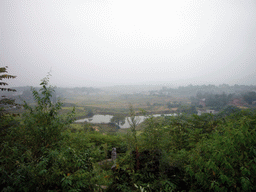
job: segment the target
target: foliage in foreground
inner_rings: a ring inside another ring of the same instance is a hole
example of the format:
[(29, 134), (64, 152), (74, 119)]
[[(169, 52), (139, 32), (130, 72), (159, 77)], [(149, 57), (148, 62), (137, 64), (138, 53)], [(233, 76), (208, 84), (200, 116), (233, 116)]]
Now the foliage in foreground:
[(24, 107), (27, 111), (23, 116), (19, 125), (9, 129), (9, 133), (1, 144), (0, 161), (0, 170), (1, 190), (6, 191), (44, 191), (48, 190), (67, 191), (71, 190), (75, 191), (83, 189), (92, 189), (91, 178), (92, 165), (90, 159), (90, 152), (85, 149), (78, 150), (66, 145), (62, 132), (65, 126), (66, 126), (72, 122), (72, 114), (65, 118), (63, 118), (58, 115), (58, 111), (61, 107), (61, 103), (59, 101), (54, 104), (50, 100), (53, 91), (52, 87), (48, 87), (48, 78), (46, 78), (42, 81), (41, 86), (40, 93), (33, 89), (33, 95), (37, 104), (34, 108), (29, 106), (25, 103)]
[(209, 189), (216, 191), (255, 191), (256, 177), (256, 132), (255, 128), (256, 124), (256, 114), (248, 111), (245, 111), (240, 113), (234, 114), (227, 118), (225, 123), (221, 124), (218, 129), (219, 131), (214, 132), (211, 136), (200, 141), (191, 153), (190, 158), (190, 163), (185, 167), (188, 173), (195, 182), (191, 182), (195, 191), (199, 188), (206, 190)]
[[(27, 112), (23, 115), (20, 122), (10, 123), (8, 131), (1, 142), (0, 161), (0, 178), (2, 191), (102, 191), (101, 185), (108, 185), (107, 191), (256, 191), (256, 135), (255, 131), (256, 123), (256, 112), (252, 110), (244, 111), (229, 107), (217, 115), (205, 114), (201, 116), (193, 115), (183, 115), (175, 117), (148, 117), (144, 124), (144, 129), (140, 135), (137, 131), (138, 122), (131, 108), (131, 132), (124, 136), (118, 135), (104, 135), (86, 127), (78, 131), (67, 128), (72, 121), (72, 114), (61, 117), (58, 112), (61, 108), (61, 102), (52, 103), (50, 99), (53, 91), (52, 87), (48, 87), (48, 78), (41, 82), (42, 87), (40, 91), (32, 90), (37, 106), (31, 107), (26, 104), (24, 106)], [(109, 159), (112, 147), (117, 147), (118, 157), (117, 161), (102, 165), (102, 161)], [(114, 164), (113, 170), (109, 168)]]
[[(119, 159), (118, 163), (119, 167), (115, 171), (113, 175), (114, 181), (108, 190), (123, 191), (139, 190), (150, 191), (256, 191), (256, 134), (255, 130), (256, 124), (256, 115), (255, 111), (247, 111), (239, 111), (227, 116), (223, 113), (217, 116), (211, 114), (172, 117), (148, 118), (144, 132), (137, 139), (137, 148), (139, 148), (139, 156), (135, 152), (130, 152), (124, 157)], [(137, 167), (138, 161), (140, 166)]]
[[(5, 108), (6, 106), (12, 107), (16, 105), (13, 99), (7, 98), (7, 97), (3, 95), (0, 99), (0, 137), (6, 134), (6, 131), (8, 127), (15, 123), (12, 117)], [(2, 73), (6, 73), (1, 75), (0, 76), (0, 91), (11, 91), (15, 92), (16, 90), (14, 89), (4, 87), (8, 85), (8, 83), (1, 81), (4, 79), (13, 79), (17, 77), (12, 75), (6, 75), (8, 66), (5, 67), (0, 67), (0, 74)]]

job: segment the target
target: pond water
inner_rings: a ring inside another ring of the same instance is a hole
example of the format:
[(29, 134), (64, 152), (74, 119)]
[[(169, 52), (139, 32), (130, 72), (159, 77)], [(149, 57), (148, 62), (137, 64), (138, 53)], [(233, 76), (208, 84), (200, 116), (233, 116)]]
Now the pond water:
[[(80, 123), (86, 122), (95, 123), (110, 123), (110, 121), (113, 116), (114, 115), (94, 115), (93, 117), (89, 118), (80, 119), (75, 121), (75, 122)], [(126, 117), (125, 120), (125, 121), (124, 125), (120, 125), (120, 128), (129, 128), (130, 126), (127, 119), (130, 117)], [(139, 121), (140, 124), (142, 122), (148, 117), (144, 116), (136, 116), (136, 119), (140, 120)], [(175, 113), (171, 113), (173, 114), (164, 114), (164, 116), (174, 116), (178, 115)], [(161, 114), (155, 114), (152, 116), (156, 117), (161, 116)]]

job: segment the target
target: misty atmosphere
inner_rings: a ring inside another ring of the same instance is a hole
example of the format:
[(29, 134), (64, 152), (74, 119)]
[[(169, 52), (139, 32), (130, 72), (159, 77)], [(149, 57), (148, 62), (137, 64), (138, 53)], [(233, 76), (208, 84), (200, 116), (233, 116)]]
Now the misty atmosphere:
[(143, 0), (139, 1), (107, 0), (53, 0), (0, 0), (0, 182), (0, 191), (163, 191), (256, 191), (256, 60), (256, 1), (252, 0), (243, 1), (235, 0), (191, 1)]

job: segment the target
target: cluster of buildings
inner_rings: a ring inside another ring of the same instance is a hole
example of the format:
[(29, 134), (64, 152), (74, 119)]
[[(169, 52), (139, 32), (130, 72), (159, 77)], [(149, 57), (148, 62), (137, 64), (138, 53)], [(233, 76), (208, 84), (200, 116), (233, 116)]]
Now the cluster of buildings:
[[(205, 104), (206, 99), (204, 98), (199, 100), (199, 105), (203, 108), (199, 110), (198, 111), (198, 115), (200, 115), (204, 113), (217, 114), (218, 112), (218, 111), (210, 109), (206, 109), (206, 102)], [(229, 105), (235, 106), (239, 108), (246, 108), (246, 107), (248, 104), (241, 98), (235, 98), (231, 100), (228, 104)], [(255, 101), (251, 104), (256, 104), (256, 101)]]

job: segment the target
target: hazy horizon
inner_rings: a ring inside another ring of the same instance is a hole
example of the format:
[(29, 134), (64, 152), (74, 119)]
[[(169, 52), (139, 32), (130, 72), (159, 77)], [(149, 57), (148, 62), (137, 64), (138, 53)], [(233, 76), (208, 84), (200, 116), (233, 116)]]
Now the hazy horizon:
[(59, 87), (102, 87), (128, 85), (167, 85), (171, 87), (209, 84), (218, 85), (223, 84), (256, 85), (256, 1), (252, 0), (244, 1), (235, 0), (225, 1), (218, 0), (208, 1), (191, 1), (143, 0), (139, 1), (105, 0), (70, 1), (66, 0), (56, 1), (0, 0), (0, 67), (7, 66), (9, 74), (16, 75), (16, 79), (7, 80), (9, 87), (26, 86), (33, 86), (38, 87), (42, 79), (50, 72), (50, 84)]
[[(154, 82), (138, 84), (122, 84), (110, 85), (102, 86), (104, 85), (92, 86), (59, 86), (52, 84), (51, 79), (50, 77), (49, 85), (54, 87), (55, 88), (66, 88), (70, 89), (75, 88), (87, 88), (104, 89), (115, 88), (115, 87), (119, 89), (129, 88), (133, 89), (134, 87), (135, 89), (142, 88), (152, 90), (158, 89), (162, 89), (164, 87), (169, 88), (176, 89), (180, 87), (187, 87), (191, 85), (194, 86), (201, 86), (205, 85), (206, 86), (213, 85), (217, 87), (221, 87), (223, 85), (227, 85), (231, 87), (236, 85), (241, 86), (256, 86), (255, 84), (228, 84), (224, 83), (220, 84), (210, 84), (212, 83), (204, 84), (184, 84), (174, 83)], [(7, 86), (10, 88), (26, 87), (30, 87), (41, 88), (40, 83), (37, 83), (39, 84), (34, 86), (30, 85), (12, 86)]]

